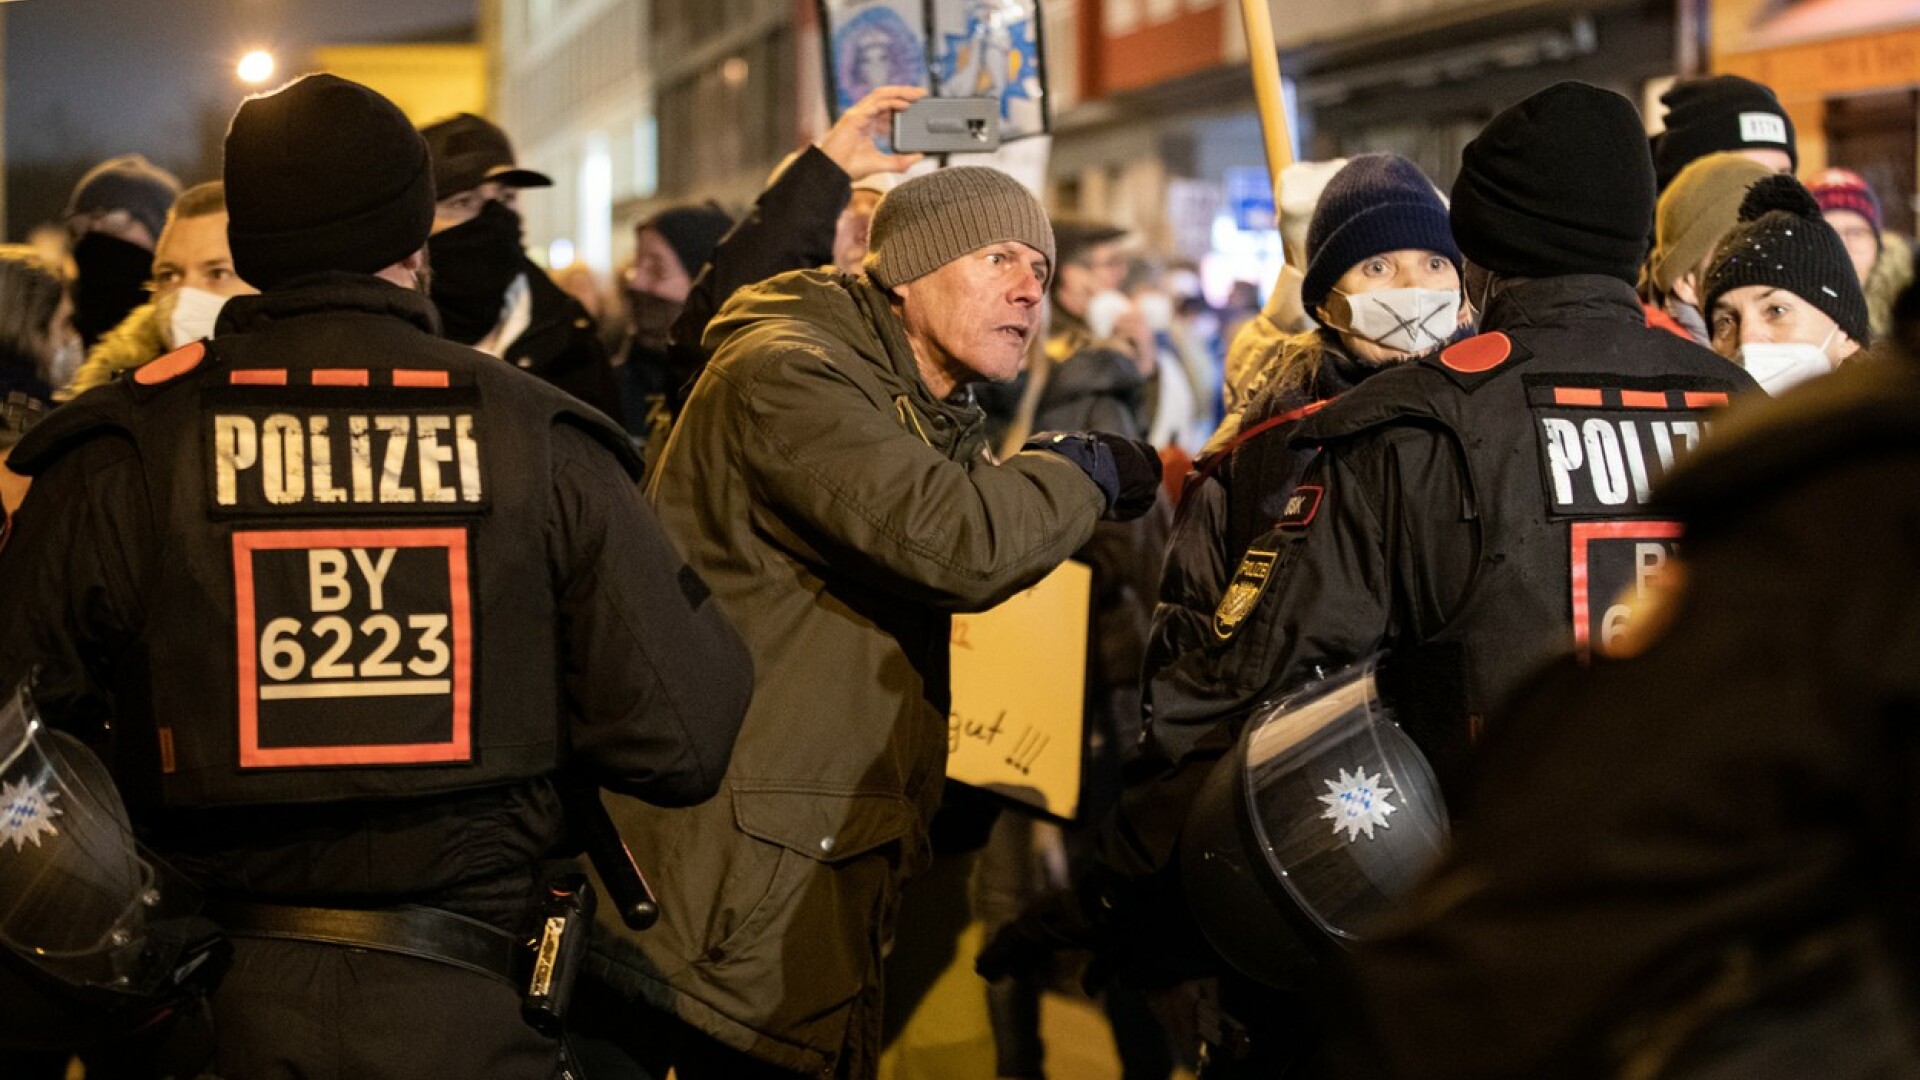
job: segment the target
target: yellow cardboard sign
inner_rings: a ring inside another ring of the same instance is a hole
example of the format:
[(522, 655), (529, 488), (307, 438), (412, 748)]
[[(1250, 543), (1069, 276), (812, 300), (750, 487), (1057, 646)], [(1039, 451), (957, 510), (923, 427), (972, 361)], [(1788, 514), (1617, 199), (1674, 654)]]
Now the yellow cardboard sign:
[(1080, 797), (1087, 638), (1091, 573), (1086, 566), (1069, 560), (1037, 584), (984, 613), (954, 616), (951, 643), (952, 704), (949, 719), (948, 778), (1004, 795), (1066, 820), (1075, 817)]

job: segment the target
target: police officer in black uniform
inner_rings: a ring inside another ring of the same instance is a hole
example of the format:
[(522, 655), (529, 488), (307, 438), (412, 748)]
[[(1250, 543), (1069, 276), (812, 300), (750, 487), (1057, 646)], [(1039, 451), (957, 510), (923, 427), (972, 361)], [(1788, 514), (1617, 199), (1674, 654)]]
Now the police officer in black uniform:
[(1920, 992), (1920, 844), (1920, 741), (1920, 576), (1920, 370), (1914, 349), (1920, 293), (1908, 292), (1902, 354), (1843, 367), (1773, 400), (1749, 399), (1718, 424), (1704, 448), (1655, 493), (1661, 509), (1687, 527), (1683, 557), (1624, 639), (1626, 656), (1585, 666), (1563, 661), (1529, 682), (1500, 716), (1472, 769), (1453, 854), (1357, 959), (1383, 1075), (1418, 1077), (1910, 1077), (1920, 1075), (1915, 1003)]
[(359, 84), (317, 74), (241, 104), (226, 139), (226, 177), (235, 265), (265, 292), (227, 306), (215, 341), (192, 344), (55, 413), (15, 449), (10, 465), (36, 478), (0, 560), (0, 679), (39, 668), (38, 698), (49, 721), (102, 745), (144, 843), (202, 886), (235, 944), (234, 964), (213, 999), (219, 1075), (553, 1077), (560, 1045), (522, 1021), (516, 944), (544, 884), (541, 860), (567, 851), (568, 819), (555, 783), (562, 773), (669, 805), (699, 801), (716, 789), (751, 690), (750, 660), (695, 573), (681, 562), (633, 486), (640, 466), (621, 430), (574, 399), (514, 368), (437, 337), (434, 309), (419, 287), (434, 199), (426, 144), (394, 104)]
[[(1010, 929), (982, 957), (989, 965), (1014, 964), (1066, 938), (1114, 943), (1175, 940), (1161, 883), (1174, 862), (1196, 768), (1226, 752), (1253, 706), (1384, 649), (1393, 655), (1387, 687), (1403, 722), (1446, 784), (1465, 759), (1486, 711), (1539, 664), (1571, 650), (1602, 653), (1626, 623), (1615, 597), (1634, 588), (1670, 556), (1679, 526), (1656, 518), (1647, 503), (1650, 485), (1697, 442), (1712, 410), (1755, 384), (1739, 369), (1702, 348), (1646, 326), (1633, 287), (1654, 213), (1653, 168), (1637, 113), (1625, 98), (1581, 83), (1558, 83), (1500, 114), (1466, 149), (1449, 211), (1483, 334), (1376, 376), (1303, 421), (1291, 444), (1316, 456), (1276, 521), (1244, 552), (1214, 619), (1215, 643), (1177, 658), (1154, 685), (1153, 713), (1131, 787), (1107, 833), (1103, 871), (1065, 909), (1057, 899)], [(1306, 1050), (1272, 1046), (1274, 1026), (1296, 1027), (1278, 1040), (1311, 1037), (1310, 1001), (1290, 1007), (1264, 1002), (1240, 1020), (1266, 1026), (1250, 1035), (1258, 1076), (1299, 1067)]]
[(1601, 652), (1623, 627), (1613, 601), (1668, 556), (1677, 535), (1671, 523), (1654, 521), (1646, 503), (1652, 483), (1697, 444), (1710, 411), (1753, 385), (1741, 370), (1699, 347), (1649, 329), (1632, 292), (1653, 205), (1650, 159), (1629, 144), (1642, 141), (1637, 114), (1624, 97), (1583, 84), (1562, 82), (1501, 113), (1466, 149), (1449, 210), (1483, 333), (1420, 362), (1381, 374), (1303, 422), (1294, 444), (1318, 449), (1318, 457), (1280, 517), (1246, 551), (1214, 622), (1223, 646), (1174, 663), (1207, 674), (1191, 683), (1200, 701), (1156, 694), (1155, 727), (1214, 718), (1385, 647), (1416, 668), (1434, 726), (1420, 733), (1443, 775), (1466, 747), (1481, 716), (1535, 666), (1566, 651)]

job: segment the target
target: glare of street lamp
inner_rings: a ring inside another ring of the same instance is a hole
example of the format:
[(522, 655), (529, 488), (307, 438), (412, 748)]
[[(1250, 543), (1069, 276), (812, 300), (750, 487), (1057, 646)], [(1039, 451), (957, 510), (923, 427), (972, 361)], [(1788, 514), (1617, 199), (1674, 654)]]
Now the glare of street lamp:
[(260, 84), (272, 77), (275, 67), (275, 60), (271, 54), (262, 50), (254, 50), (242, 57), (237, 66), (237, 75), (241, 81), (251, 84)]

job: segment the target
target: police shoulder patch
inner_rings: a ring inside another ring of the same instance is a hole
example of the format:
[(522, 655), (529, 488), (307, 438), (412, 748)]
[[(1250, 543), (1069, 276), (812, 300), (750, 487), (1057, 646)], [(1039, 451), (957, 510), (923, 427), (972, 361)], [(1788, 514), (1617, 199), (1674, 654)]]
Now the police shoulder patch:
[(1489, 332), (1466, 339), (1446, 348), (1440, 355), (1440, 362), (1451, 370), (1465, 374), (1477, 374), (1492, 370), (1505, 363), (1513, 354), (1514, 343), (1505, 333)]
[(1275, 528), (1304, 528), (1312, 522), (1324, 498), (1325, 489), (1323, 484), (1303, 484), (1296, 487), (1283, 508), (1280, 516), (1274, 523)]
[(1279, 551), (1255, 546), (1245, 553), (1236, 570), (1232, 580), (1216, 610), (1213, 627), (1216, 637), (1223, 641), (1231, 639), (1240, 625), (1253, 610), (1271, 578)]
[(174, 380), (196, 369), (204, 360), (206, 353), (205, 342), (195, 341), (162, 356), (136, 369), (133, 378), (139, 385), (154, 386)]

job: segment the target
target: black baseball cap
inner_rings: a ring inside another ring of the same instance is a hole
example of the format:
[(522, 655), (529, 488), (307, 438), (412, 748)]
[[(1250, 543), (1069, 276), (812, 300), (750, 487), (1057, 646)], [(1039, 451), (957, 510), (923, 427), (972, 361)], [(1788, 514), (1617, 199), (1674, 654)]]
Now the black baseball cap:
[(1058, 218), (1053, 221), (1053, 225), (1058, 263), (1062, 265), (1082, 260), (1096, 246), (1121, 240), (1129, 235), (1129, 230), (1106, 223), (1069, 218)]
[(511, 143), (503, 130), (481, 117), (468, 113), (460, 113), (421, 128), (430, 152), (436, 199), (443, 199), (472, 189), (487, 181), (494, 181), (520, 188), (552, 186), (552, 179), (538, 172), (517, 167)]

